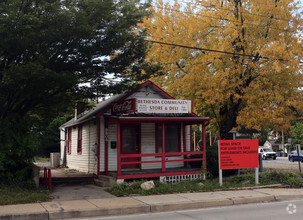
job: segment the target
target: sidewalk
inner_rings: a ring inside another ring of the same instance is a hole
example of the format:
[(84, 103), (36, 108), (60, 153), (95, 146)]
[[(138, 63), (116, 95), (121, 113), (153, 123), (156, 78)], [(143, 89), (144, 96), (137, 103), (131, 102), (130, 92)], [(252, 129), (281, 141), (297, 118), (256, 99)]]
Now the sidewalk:
[(303, 189), (271, 188), (260, 188), (226, 191), (207, 192), (195, 193), (187, 193), (160, 195), (123, 197), (117, 198), (89, 199), (81, 200), (59, 201), (47, 202), (31, 204), (14, 205), (0, 206), (0, 220), (9, 219), (21, 219), (23, 220), (46, 219), (83, 218), (83, 217), (104, 216), (112, 216), (133, 214), (159, 212), (180, 210), (189, 209), (196, 209), (212, 207), (229, 206), (241, 204), (269, 202), (303, 198)]

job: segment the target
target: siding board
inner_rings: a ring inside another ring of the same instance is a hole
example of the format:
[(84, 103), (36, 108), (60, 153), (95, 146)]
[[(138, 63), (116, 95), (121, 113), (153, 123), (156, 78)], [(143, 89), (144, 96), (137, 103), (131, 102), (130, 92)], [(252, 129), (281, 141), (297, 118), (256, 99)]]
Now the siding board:
[(97, 171), (97, 158), (93, 150), (94, 147), (97, 142), (97, 138), (96, 131), (97, 127), (94, 122), (88, 122), (83, 125), (82, 130), (82, 154), (78, 154), (77, 151), (78, 129), (78, 127), (72, 129), (71, 140), (72, 138), (71, 149), (71, 154), (67, 154), (67, 166), (71, 169), (75, 169), (81, 171), (79, 172), (96, 173)]

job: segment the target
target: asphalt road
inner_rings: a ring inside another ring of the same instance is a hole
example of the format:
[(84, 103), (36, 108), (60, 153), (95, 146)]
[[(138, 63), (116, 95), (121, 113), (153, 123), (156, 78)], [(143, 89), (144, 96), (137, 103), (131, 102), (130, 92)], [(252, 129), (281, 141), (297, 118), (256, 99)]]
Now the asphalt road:
[[(273, 169), (284, 170), (299, 171), (299, 169), (298, 162), (290, 162), (288, 159), (288, 157), (277, 157), (276, 160), (271, 159), (263, 160), (262, 161), (264, 170), (265, 169)], [(303, 171), (303, 163), (299, 164), (301, 165)]]
[(277, 220), (295, 220), (302, 219), (303, 209), (303, 200), (295, 200), (291, 201), (287, 201), (268, 203), (261, 203), (255, 204), (243, 205), (224, 207), (182, 211), (158, 213), (122, 216), (103, 218), (88, 218), (86, 219), (105, 220), (164, 220), (168, 219), (179, 220), (191, 220), (195, 219), (204, 220), (244, 220), (258, 220), (263, 219), (270, 220), (268, 219)]

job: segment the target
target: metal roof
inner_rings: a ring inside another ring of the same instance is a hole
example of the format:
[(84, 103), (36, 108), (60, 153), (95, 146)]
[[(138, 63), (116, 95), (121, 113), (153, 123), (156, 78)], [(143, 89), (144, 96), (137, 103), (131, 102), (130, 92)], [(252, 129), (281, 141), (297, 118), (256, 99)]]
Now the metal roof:
[(121, 93), (123, 94), (116, 95), (111, 97), (106, 100), (102, 101), (101, 102), (96, 104), (92, 109), (88, 110), (77, 116), (77, 119), (73, 118), (67, 122), (60, 126), (60, 128), (70, 127), (75, 125), (80, 124), (93, 119), (95, 118), (96, 114), (107, 108), (111, 105), (111, 103), (119, 100), (125, 96), (127, 94), (125, 93)]

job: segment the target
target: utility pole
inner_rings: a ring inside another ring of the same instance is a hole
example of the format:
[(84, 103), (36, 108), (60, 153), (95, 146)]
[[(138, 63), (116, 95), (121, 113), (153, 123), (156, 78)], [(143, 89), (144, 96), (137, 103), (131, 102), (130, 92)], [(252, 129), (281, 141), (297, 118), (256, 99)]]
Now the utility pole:
[(281, 145), (282, 143), (283, 156), (285, 155), (285, 151), (284, 142), (284, 133), (282, 129), (282, 141)]

